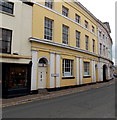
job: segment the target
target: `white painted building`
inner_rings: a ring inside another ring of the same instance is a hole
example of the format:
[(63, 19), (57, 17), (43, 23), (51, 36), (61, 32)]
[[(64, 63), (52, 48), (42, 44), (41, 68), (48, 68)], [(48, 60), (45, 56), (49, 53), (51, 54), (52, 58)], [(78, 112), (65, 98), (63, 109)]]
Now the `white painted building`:
[(32, 8), (33, 4), (29, 2), (25, 2), (25, 3), (19, 0), (11, 0), (7, 1), (0, 1), (0, 17), (2, 21), (0, 23), (0, 54), (1, 60), (0, 58), (0, 63), (2, 63), (2, 71), (3, 95), (5, 96), (9, 95), (10, 96), (23, 94), (27, 94), (29, 90), (30, 86), (30, 82), (31, 76), (30, 77), (31, 65), (31, 44), (28, 39), (29, 39), (30, 36), (32, 36)]
[(99, 68), (101, 72), (99, 72), (99, 79), (102, 81), (112, 79), (113, 75), (112, 77), (112, 70), (113, 72), (112, 67), (113, 64), (112, 59), (112, 44), (113, 44), (111, 36), (110, 37), (111, 30), (108, 22), (106, 22), (102, 23), (102, 22), (98, 20), (97, 23), (98, 21), (98, 36), (99, 48), (98, 46), (99, 50), (98, 48), (99, 52), (98, 50), (99, 54)]

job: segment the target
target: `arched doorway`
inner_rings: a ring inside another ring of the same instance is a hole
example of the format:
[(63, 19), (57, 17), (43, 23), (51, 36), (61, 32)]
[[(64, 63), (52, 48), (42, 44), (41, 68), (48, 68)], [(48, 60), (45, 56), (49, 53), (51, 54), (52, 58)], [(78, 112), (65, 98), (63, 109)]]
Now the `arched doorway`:
[(103, 65), (103, 81), (106, 81), (107, 79), (107, 66), (105, 65)]
[(46, 79), (47, 75), (46, 77), (47, 69), (48, 62), (47, 58), (43, 57), (39, 59), (38, 72), (38, 87), (39, 89), (43, 89), (46, 88)]

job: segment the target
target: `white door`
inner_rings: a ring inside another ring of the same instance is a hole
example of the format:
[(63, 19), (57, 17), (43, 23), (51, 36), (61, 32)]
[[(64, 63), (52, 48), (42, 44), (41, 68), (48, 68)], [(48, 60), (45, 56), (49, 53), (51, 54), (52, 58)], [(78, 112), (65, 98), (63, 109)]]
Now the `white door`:
[(39, 67), (38, 78), (38, 88), (46, 88), (46, 67)]

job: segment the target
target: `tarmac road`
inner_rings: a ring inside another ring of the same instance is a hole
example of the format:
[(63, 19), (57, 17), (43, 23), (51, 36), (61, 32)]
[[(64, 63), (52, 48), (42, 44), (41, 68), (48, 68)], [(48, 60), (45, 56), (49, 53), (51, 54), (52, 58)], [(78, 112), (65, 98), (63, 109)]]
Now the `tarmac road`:
[(112, 85), (102, 87), (100, 88), (96, 88), (86, 91), (63, 96), (58, 97), (45, 100), (36, 101), (31, 103), (22, 104), (20, 105), (3, 108), (3, 118), (115, 118), (115, 84), (110, 84)]

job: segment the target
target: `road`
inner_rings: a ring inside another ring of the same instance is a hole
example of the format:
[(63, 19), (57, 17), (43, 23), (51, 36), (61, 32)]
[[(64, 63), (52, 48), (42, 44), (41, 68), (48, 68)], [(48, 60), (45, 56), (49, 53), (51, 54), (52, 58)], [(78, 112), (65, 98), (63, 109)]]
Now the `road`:
[(103, 88), (96, 88), (86, 91), (78, 93), (76, 93), (59, 97), (53, 98), (46, 100), (37, 101), (20, 105), (3, 108), (3, 118), (115, 118), (115, 84), (112, 84), (112, 85), (101, 87)]

